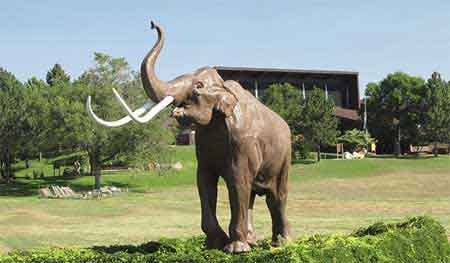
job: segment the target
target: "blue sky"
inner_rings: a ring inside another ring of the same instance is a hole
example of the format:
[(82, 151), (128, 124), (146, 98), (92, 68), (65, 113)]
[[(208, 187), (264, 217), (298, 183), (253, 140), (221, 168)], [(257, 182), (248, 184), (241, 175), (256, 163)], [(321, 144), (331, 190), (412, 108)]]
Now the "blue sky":
[(153, 44), (157, 36), (149, 28), (150, 19), (156, 20), (166, 29), (167, 35), (166, 45), (160, 57), (157, 70), (161, 78), (167, 80), (206, 65), (295, 68), (308, 69), (351, 70), (360, 72), (360, 85), (363, 89), (367, 82), (381, 80), (387, 73), (400, 70), (415, 75), (427, 77), (434, 71), (440, 71), (446, 79), (450, 79), (450, 1), (443, 0), (415, 1), (326, 1), (322, 0), (304, 1), (165, 1), (107, 1), (99, 0), (57, 1), (43, 0), (37, 1), (15, 0), (0, 4), (0, 66), (14, 73), (22, 81), (34, 76), (45, 78), (46, 71), (55, 63), (60, 63), (73, 78), (92, 65), (93, 52), (104, 52), (117, 57), (125, 57), (134, 69), (138, 68), (143, 57)]

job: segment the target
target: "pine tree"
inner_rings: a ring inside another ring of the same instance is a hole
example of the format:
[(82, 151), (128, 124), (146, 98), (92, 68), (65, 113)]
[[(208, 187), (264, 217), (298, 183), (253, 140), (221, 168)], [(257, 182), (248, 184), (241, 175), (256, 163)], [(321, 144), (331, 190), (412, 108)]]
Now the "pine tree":
[(289, 125), (292, 135), (292, 141), (293, 157), (307, 158), (309, 152), (309, 148), (305, 141), (302, 140), (303, 136), (299, 130), (297, 123), (301, 122), (302, 115), (301, 112), (303, 99), (298, 88), (289, 83), (285, 83), (281, 84), (271, 84), (268, 89), (265, 90), (261, 99), (263, 103), (281, 116)]
[(306, 140), (314, 146), (317, 150), (317, 160), (320, 161), (321, 146), (328, 146), (336, 143), (336, 140), (339, 134), (338, 127), (338, 121), (333, 111), (334, 107), (334, 103), (333, 100), (327, 99), (324, 92), (320, 88), (315, 88), (307, 95), (302, 113), (302, 120), (297, 123), (297, 124), (304, 135)]
[(26, 109), (25, 102), (25, 98), (22, 83), (16, 79), (14, 75), (0, 68), (0, 132), (0, 175), (8, 182), (12, 176), (12, 164), (16, 150), (23, 140), (26, 129), (25, 124)]
[(438, 154), (436, 143), (446, 143), (450, 142), (450, 84), (445, 82), (441, 77), (439, 73), (434, 72), (429, 80), (428, 78), (426, 85), (427, 87), (427, 94), (424, 99), (429, 105), (426, 113), (424, 129), (426, 134), (430, 141), (435, 144), (434, 151), (436, 157)]
[(47, 84), (51, 86), (54, 86), (58, 84), (66, 84), (70, 82), (70, 76), (67, 74), (66, 74), (61, 65), (57, 63), (58, 64), (55, 64), (51, 70), (47, 72), (46, 79)]

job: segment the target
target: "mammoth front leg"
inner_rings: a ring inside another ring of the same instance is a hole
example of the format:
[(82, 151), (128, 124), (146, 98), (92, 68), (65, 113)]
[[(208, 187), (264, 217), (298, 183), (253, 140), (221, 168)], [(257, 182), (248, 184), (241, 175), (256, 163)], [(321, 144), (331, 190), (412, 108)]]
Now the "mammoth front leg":
[(256, 245), (257, 238), (253, 224), (253, 208), (256, 195), (256, 193), (252, 191), (250, 196), (248, 214), (248, 228), (247, 241), (251, 246)]
[(227, 178), (227, 184), (229, 195), (231, 214), (231, 221), (229, 227), (230, 243), (223, 249), (227, 252), (236, 253), (249, 251), (250, 247), (247, 241), (248, 231), (248, 213), (251, 190), (251, 185), (247, 182), (246, 178), (241, 175), (235, 175)]
[(202, 231), (207, 235), (206, 245), (207, 249), (222, 249), (226, 245), (228, 241), (228, 237), (219, 224), (217, 218), (216, 214), (217, 196), (217, 189), (218, 177), (209, 172), (205, 169), (198, 168), (197, 175), (197, 183), (201, 204), (201, 225)]

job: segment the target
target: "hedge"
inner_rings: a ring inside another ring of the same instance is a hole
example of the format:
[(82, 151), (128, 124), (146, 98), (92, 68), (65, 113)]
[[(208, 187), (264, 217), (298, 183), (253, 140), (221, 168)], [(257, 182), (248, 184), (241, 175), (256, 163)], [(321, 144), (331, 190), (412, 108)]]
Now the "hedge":
[(158, 242), (150, 242), (138, 246), (128, 245), (118, 245), (106, 247), (76, 248), (60, 248), (38, 249), (27, 251), (15, 251), (0, 257), (0, 263), (20, 262), (35, 263), (47, 262), (52, 263), (81, 262), (105, 263), (120, 262), (156, 262), (160, 263), (169, 262), (188, 263), (243, 262), (261, 263), (274, 262), (280, 263), (295, 262), (310, 262), (314, 263), (325, 262), (343, 262), (347, 263), (358, 262), (380, 262), (411, 263), (416, 262), (439, 263), (450, 262), (450, 246), (444, 228), (435, 219), (425, 216), (411, 218), (403, 222), (387, 224), (382, 222), (360, 229), (349, 235), (317, 235), (297, 239), (286, 244), (280, 248), (271, 248), (268, 240), (261, 240), (251, 252), (234, 255), (227, 254), (217, 250), (204, 251), (204, 237), (191, 238), (186, 240), (174, 239), (162, 239)]

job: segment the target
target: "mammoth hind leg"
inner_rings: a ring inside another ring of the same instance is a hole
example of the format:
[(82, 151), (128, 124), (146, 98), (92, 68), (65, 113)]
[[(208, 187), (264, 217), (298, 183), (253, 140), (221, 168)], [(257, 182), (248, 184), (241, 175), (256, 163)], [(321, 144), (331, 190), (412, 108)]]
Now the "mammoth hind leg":
[(287, 181), (289, 165), (285, 165), (282, 169), (279, 179), (278, 186), (275, 191), (268, 191), (266, 198), (266, 203), (270, 212), (271, 217), (272, 221), (272, 246), (280, 246), (281, 242), (280, 237), (284, 239), (290, 239), (290, 228), (287, 217), (286, 213), (287, 197)]
[(280, 237), (284, 239), (289, 239), (290, 234), (289, 225), (286, 215), (286, 197), (281, 198), (277, 198), (270, 194), (266, 197), (266, 202), (271, 214), (272, 222), (272, 246), (279, 247), (281, 243)]
[(254, 229), (253, 220), (253, 208), (256, 195), (257, 194), (253, 191), (252, 191), (250, 196), (248, 214), (248, 227), (247, 242), (251, 245), (256, 245), (257, 237), (256, 239), (256, 234)]

